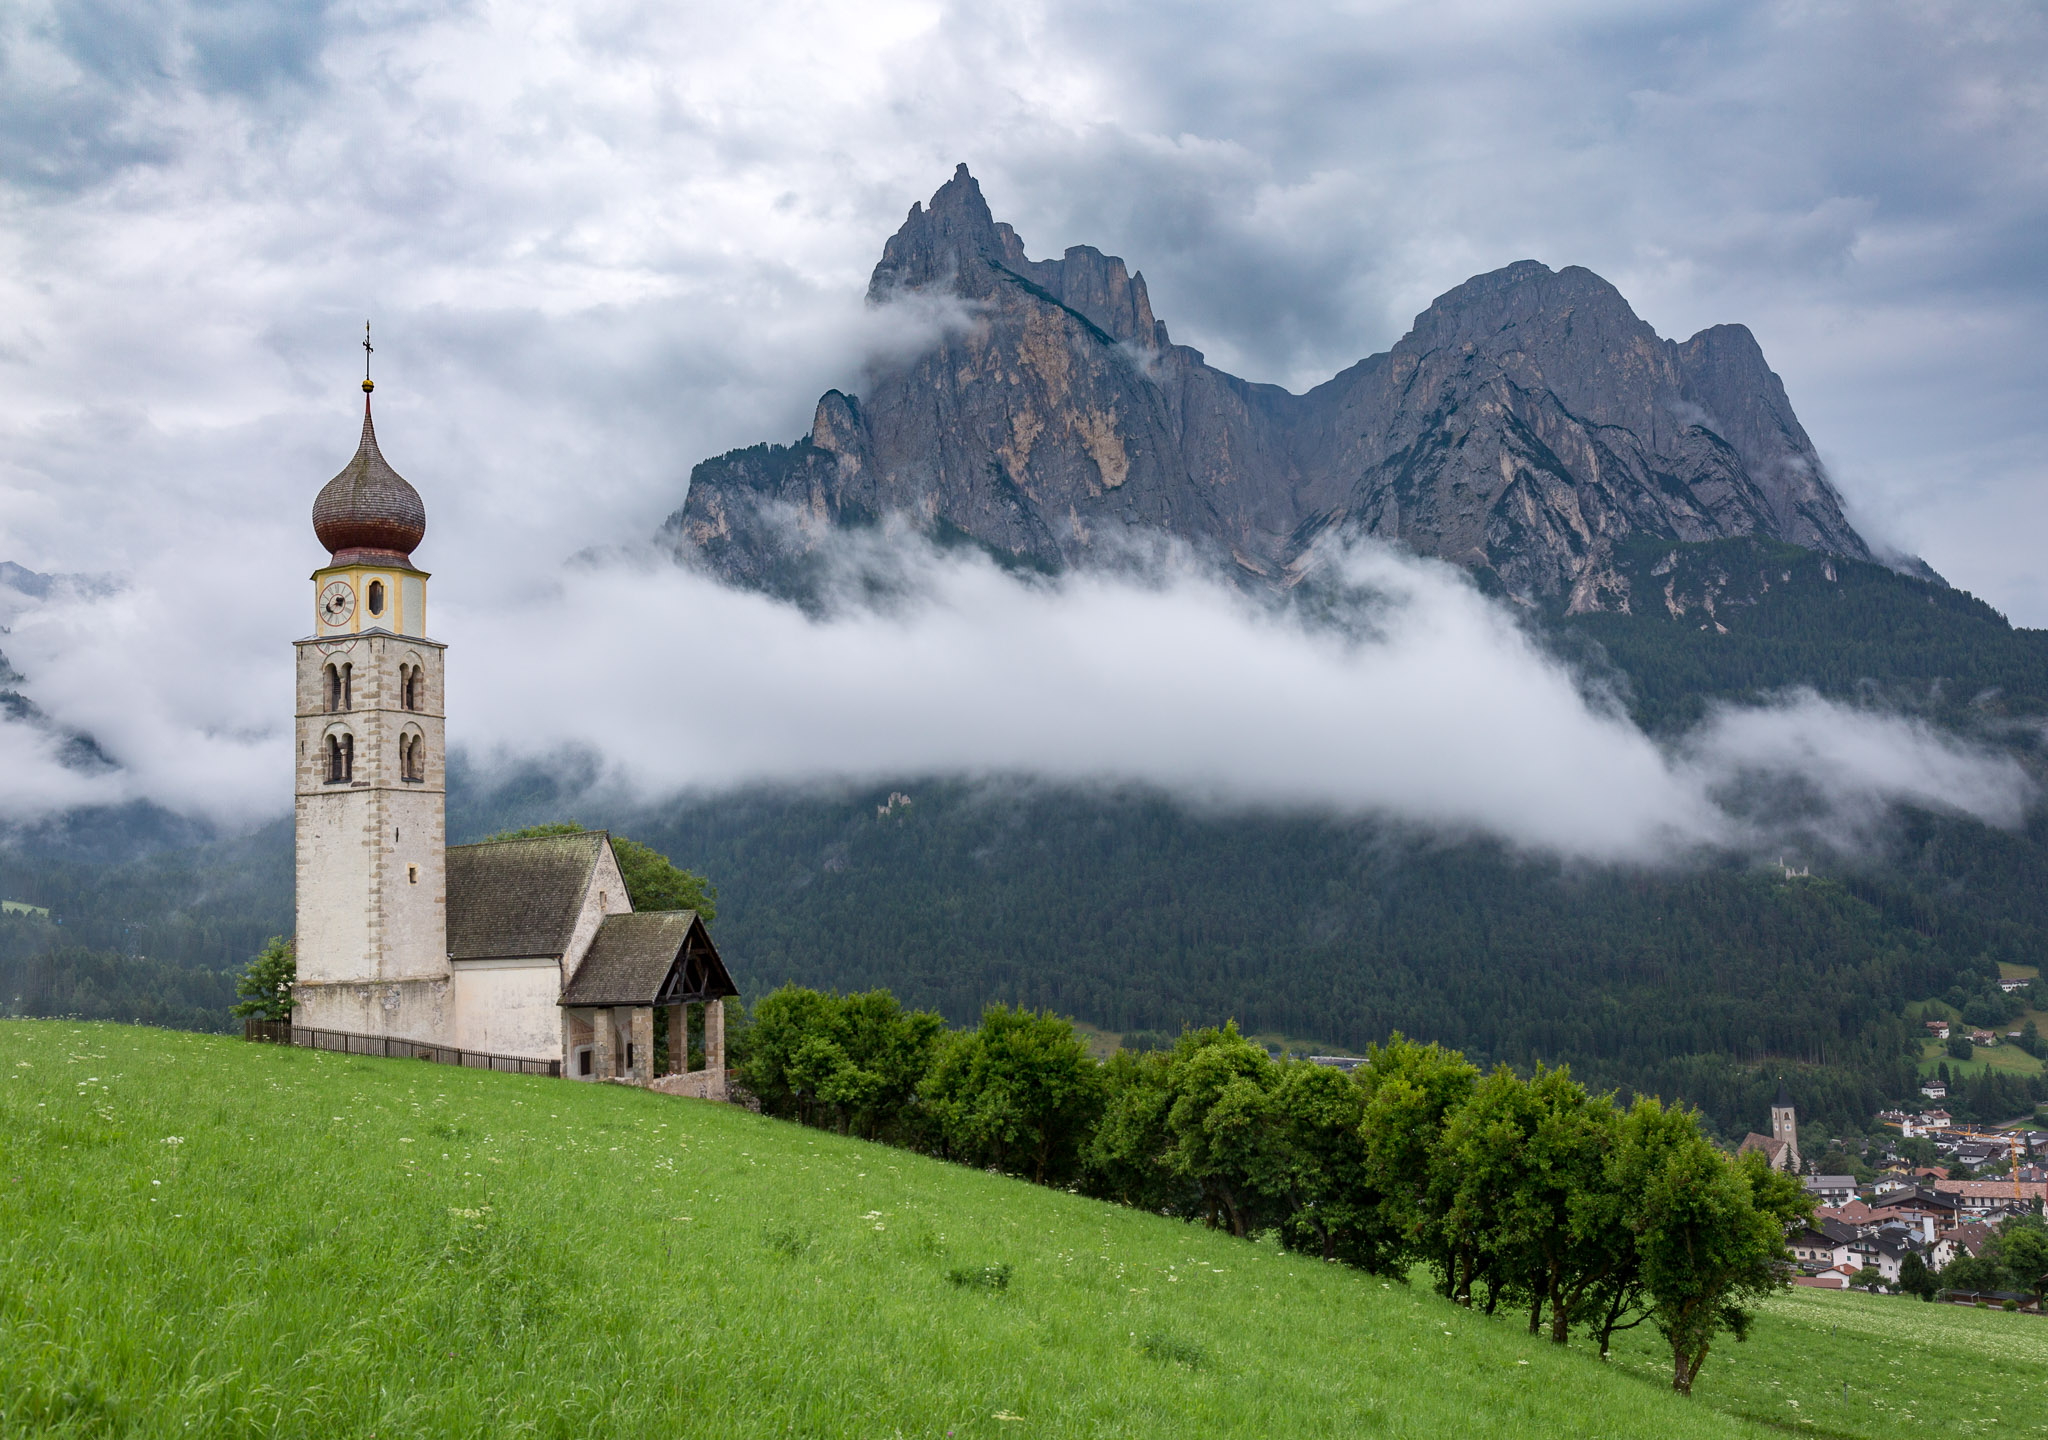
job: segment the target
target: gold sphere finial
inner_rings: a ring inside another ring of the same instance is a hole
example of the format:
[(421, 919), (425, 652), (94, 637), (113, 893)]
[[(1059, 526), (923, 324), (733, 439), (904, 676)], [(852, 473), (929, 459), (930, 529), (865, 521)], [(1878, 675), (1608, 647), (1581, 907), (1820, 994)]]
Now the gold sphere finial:
[(374, 388), (374, 382), (366, 377), (361, 383), (361, 387), (365, 394), (372, 392)]
[(362, 382), (362, 389), (366, 396), (374, 390), (374, 383), (370, 377), (370, 357), (373, 352), (373, 347), (370, 338), (370, 322), (366, 320), (365, 325), (365, 337), (362, 343), (365, 351), (365, 376)]

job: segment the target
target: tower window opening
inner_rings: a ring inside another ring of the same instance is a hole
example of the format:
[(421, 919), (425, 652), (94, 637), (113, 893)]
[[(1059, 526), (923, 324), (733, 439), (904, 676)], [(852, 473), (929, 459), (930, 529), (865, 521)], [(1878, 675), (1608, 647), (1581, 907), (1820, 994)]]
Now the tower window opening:
[(385, 600), (385, 587), (382, 581), (373, 580), (368, 587), (368, 610), (371, 615), (376, 616), (383, 614)]
[(324, 709), (331, 713), (342, 709), (342, 689), (340, 671), (336, 665), (330, 664), (325, 667), (323, 672), (324, 688)]
[(401, 665), (401, 704), (404, 709), (416, 711), (421, 708), (423, 696), (423, 668), (415, 665)]
[(417, 864), (408, 864), (407, 869), (408, 883), (413, 884), (418, 884), (418, 870), (419, 868)]
[(352, 710), (352, 664), (344, 663), (339, 668), (339, 682), (340, 710)]
[(352, 778), (353, 750), (353, 736), (345, 733), (338, 735), (330, 735), (326, 742), (326, 754), (327, 764), (326, 783), (333, 784), (350, 782)]

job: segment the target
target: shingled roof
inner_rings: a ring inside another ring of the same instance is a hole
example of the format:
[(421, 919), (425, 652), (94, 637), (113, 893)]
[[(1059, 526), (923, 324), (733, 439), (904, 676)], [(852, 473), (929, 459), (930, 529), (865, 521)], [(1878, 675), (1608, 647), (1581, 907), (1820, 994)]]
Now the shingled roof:
[(678, 1004), (736, 996), (738, 992), (695, 911), (668, 911), (607, 915), (586, 955), (559, 1001), (562, 1006), (645, 1006)]
[(609, 834), (590, 830), (577, 834), (481, 843), (447, 849), (447, 934), (450, 959), (461, 960), (561, 956), (566, 950)]

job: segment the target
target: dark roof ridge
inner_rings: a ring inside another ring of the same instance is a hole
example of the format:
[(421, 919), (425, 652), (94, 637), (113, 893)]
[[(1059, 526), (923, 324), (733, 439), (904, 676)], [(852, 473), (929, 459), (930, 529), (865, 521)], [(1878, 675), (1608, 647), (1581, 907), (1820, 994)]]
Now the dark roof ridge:
[(602, 835), (609, 839), (609, 831), (605, 829), (586, 829), (580, 831), (548, 835), (518, 836), (493, 836), (486, 839), (448, 847), (448, 849), (475, 849), (487, 846), (553, 840), (574, 840), (590, 835)]

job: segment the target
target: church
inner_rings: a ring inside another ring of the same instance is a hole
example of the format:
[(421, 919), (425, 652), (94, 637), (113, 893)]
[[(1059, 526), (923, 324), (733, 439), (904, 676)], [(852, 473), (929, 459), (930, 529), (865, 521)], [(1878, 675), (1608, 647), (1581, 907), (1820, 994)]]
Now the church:
[[(723, 1001), (738, 993), (700, 917), (692, 912), (635, 912), (608, 835), (601, 831), (447, 847), (445, 832), (445, 646), (427, 635), (428, 576), (411, 558), (427, 531), (422, 497), (383, 459), (373, 426), (367, 363), (359, 449), (313, 502), (313, 530), (330, 558), (313, 573), (313, 632), (296, 643), (296, 976), (292, 1043), (640, 1086), (703, 1098), (726, 1099)], [(703, 1063), (693, 1071), (686, 1034), (700, 1030)], [(658, 1065), (657, 1011), (674, 1042)]]
[(1751, 1131), (1737, 1146), (1737, 1156), (1754, 1151), (1763, 1153), (1771, 1169), (1798, 1175), (1803, 1163), (1798, 1147), (1796, 1110), (1782, 1075), (1779, 1079), (1777, 1093), (1770, 1110), (1772, 1133), (1767, 1136)]

